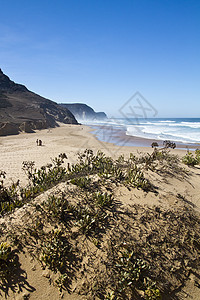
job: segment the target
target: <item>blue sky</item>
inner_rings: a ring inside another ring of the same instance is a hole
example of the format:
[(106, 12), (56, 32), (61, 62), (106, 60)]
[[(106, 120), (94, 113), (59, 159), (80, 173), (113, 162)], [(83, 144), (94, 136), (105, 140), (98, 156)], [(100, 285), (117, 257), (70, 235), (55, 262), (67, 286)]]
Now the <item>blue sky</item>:
[(186, 0), (123, 0), (78, 0), (31, 0), (0, 0), (0, 68), (14, 81), (24, 84), (31, 90), (43, 96), (58, 102), (82, 102), (91, 106), (97, 111), (105, 111), (110, 116), (119, 116), (119, 110), (128, 99), (138, 90), (158, 112), (157, 117), (199, 117), (200, 107), (200, 0)]

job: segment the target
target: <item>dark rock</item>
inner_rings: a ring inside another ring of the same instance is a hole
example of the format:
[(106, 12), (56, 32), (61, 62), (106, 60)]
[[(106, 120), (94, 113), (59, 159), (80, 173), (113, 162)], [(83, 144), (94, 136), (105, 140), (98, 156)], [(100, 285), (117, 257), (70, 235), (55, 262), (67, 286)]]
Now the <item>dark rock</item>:
[(0, 136), (15, 135), (19, 133), (19, 126), (16, 124), (8, 122), (4, 123), (0, 123)]
[(34, 132), (33, 128), (34, 126), (32, 122), (30, 122), (26, 121), (26, 122), (21, 123), (19, 127), (20, 131), (28, 133), (33, 133)]
[[(66, 108), (62, 107), (56, 103), (48, 99), (42, 97), (30, 91), (24, 86), (20, 84), (17, 84), (9, 79), (9, 77), (4, 74), (0, 68), (0, 118), (1, 126), (4, 126), (4, 124), (12, 124), (10, 128), (9, 132), (16, 132), (12, 134), (14, 134), (18, 131), (32, 132), (36, 129), (41, 129), (50, 128), (58, 126), (58, 121), (66, 124), (78, 124), (73, 114)], [(2, 129), (3, 136), (7, 130)], [(17, 130), (11, 129), (11, 127), (14, 128)]]
[(12, 107), (12, 105), (7, 99), (6, 95), (5, 95), (2, 93), (0, 93), (0, 108), (3, 108)]
[(8, 92), (15, 91), (28, 91), (28, 90), (25, 86), (20, 84), (16, 84), (15, 82), (10, 80), (10, 78), (3, 73), (1, 69), (0, 70), (0, 90), (3, 91), (10, 91)]

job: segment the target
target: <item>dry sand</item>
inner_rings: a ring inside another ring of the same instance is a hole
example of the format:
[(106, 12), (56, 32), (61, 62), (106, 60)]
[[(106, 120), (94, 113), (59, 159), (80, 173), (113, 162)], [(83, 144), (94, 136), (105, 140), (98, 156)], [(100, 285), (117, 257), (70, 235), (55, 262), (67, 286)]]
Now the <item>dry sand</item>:
[[(56, 157), (61, 153), (67, 153), (69, 163), (75, 162), (78, 152), (87, 149), (91, 149), (95, 151), (102, 150), (105, 154), (116, 158), (121, 154), (127, 155), (131, 152), (135, 154), (139, 152), (150, 152), (153, 150), (149, 147), (135, 147), (117, 146), (113, 144), (99, 141), (92, 133), (92, 129), (90, 127), (82, 125), (70, 125), (60, 124), (60, 127), (52, 129), (38, 131), (35, 133), (23, 133), (13, 136), (0, 137), (0, 170), (6, 171), (7, 182), (11, 182), (19, 179), (23, 186), (26, 182), (26, 177), (22, 169), (22, 165), (23, 161), (34, 161), (36, 166), (39, 167), (51, 162), (51, 159)], [(187, 150), (180, 150), (176, 149), (171, 151), (176, 154), (184, 155)], [(36, 145), (36, 140), (42, 140), (42, 147)], [(135, 141), (138, 141), (137, 137)]]
[[(140, 152), (150, 152), (153, 150), (149, 147), (122, 147), (107, 143), (98, 141), (95, 136), (91, 133), (91, 128), (81, 125), (68, 125), (60, 124), (61, 126), (54, 129), (37, 131), (36, 133), (30, 134), (25, 133), (15, 136), (0, 137), (0, 170), (4, 170), (7, 176), (6, 185), (19, 179), (22, 186), (27, 183), (26, 177), (22, 169), (22, 165), (23, 161), (34, 161), (37, 168), (51, 162), (51, 159), (56, 157), (61, 153), (66, 153), (68, 158), (67, 162), (72, 163), (76, 161), (77, 153), (87, 148), (96, 151), (101, 150), (107, 155), (117, 158), (121, 153), (128, 156), (130, 152), (137, 155)], [(170, 177), (165, 180), (156, 175), (152, 178), (149, 174), (151, 181), (159, 187), (159, 199), (141, 191), (136, 190), (132, 192), (122, 187), (118, 192), (118, 195), (123, 202), (125, 206), (133, 202), (133, 197), (135, 203), (151, 206), (158, 204), (169, 207), (177, 201), (173, 195), (181, 194), (185, 196), (188, 202), (198, 211), (200, 210), (200, 199), (199, 195), (200, 177), (200, 168), (190, 169), (191, 176), (190, 179), (182, 178), (176, 178)], [(39, 263), (33, 260), (26, 254), (21, 254), (20, 259), (22, 264), (21, 268), (27, 271), (28, 281), (31, 289), (25, 288), (25, 292), (10, 296), (9, 299), (35, 299), (52, 300), (60, 299), (59, 291), (53, 285), (49, 285), (48, 274), (41, 270)], [(181, 295), (188, 295), (188, 299), (192, 299), (196, 300), (200, 299), (199, 290), (190, 280), (181, 292)], [(64, 299), (85, 299), (75, 294), (64, 296)], [(181, 156), (185, 154), (187, 150), (178, 150), (174, 149), (171, 153), (178, 154)], [(37, 146), (36, 141), (38, 139), (42, 140), (42, 146)], [(12, 223), (12, 217), (7, 217), (7, 220)], [(169, 195), (173, 196), (169, 199)], [(5, 299), (3, 295), (1, 299)]]

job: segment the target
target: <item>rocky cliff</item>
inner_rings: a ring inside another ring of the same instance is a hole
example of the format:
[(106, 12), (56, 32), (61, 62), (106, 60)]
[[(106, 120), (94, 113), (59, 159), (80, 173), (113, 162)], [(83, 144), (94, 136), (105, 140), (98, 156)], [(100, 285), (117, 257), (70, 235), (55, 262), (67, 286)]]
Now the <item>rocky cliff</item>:
[(0, 68), (0, 135), (17, 134), (22, 131), (28, 132), (32, 132), (36, 129), (42, 129), (59, 126), (57, 122), (62, 122), (68, 124), (78, 124), (73, 114), (65, 107), (63, 107), (52, 101), (42, 97), (28, 90), (24, 85), (18, 84), (10, 80), (10, 78), (3, 73)]
[(76, 118), (76, 119), (80, 121), (86, 120), (104, 120), (108, 118), (104, 112), (96, 112), (89, 106), (85, 104), (79, 103), (74, 103), (70, 104), (66, 103), (62, 103), (61, 106), (70, 110)]

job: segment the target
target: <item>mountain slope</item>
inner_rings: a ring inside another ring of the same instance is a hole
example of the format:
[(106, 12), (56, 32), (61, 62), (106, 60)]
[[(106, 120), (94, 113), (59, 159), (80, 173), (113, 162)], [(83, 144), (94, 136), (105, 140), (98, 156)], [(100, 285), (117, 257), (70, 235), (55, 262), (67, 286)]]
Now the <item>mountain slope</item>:
[(77, 119), (78, 120), (104, 120), (108, 118), (104, 112), (96, 112), (89, 106), (85, 104), (81, 103), (62, 103), (61, 106), (70, 110), (74, 115)]
[(16, 134), (22, 131), (28, 132), (32, 132), (36, 129), (42, 129), (59, 126), (57, 122), (62, 122), (68, 124), (77, 124), (76, 120), (72, 113), (66, 108), (62, 107), (56, 103), (38, 95), (30, 91), (24, 86), (20, 84), (17, 84), (9, 79), (9, 77), (4, 74), (0, 68), (0, 135)]

